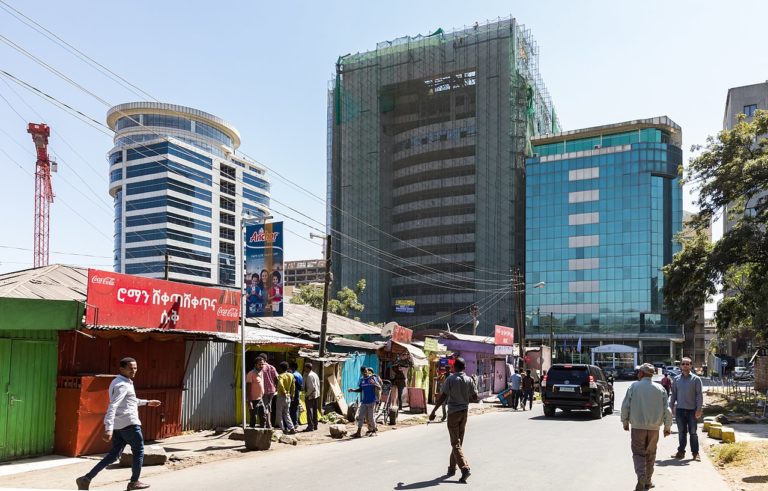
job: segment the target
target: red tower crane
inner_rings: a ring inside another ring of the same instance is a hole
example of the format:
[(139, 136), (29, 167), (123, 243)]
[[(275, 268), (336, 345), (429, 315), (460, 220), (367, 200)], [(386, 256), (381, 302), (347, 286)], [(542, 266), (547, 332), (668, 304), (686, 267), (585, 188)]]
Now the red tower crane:
[(47, 266), (49, 262), (49, 243), (50, 205), (54, 200), (51, 179), (51, 171), (56, 171), (56, 163), (51, 161), (48, 154), (48, 139), (50, 135), (50, 128), (45, 124), (29, 123), (27, 132), (31, 134), (36, 148), (37, 157), (35, 177), (34, 241), (34, 268)]

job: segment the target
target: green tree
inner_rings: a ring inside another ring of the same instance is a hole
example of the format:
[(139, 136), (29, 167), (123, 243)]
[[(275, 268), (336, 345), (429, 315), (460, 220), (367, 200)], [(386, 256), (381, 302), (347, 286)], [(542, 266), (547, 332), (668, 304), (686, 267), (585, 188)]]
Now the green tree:
[[(686, 181), (699, 191), (697, 202), (700, 212), (689, 222), (694, 234), (682, 238), (683, 249), (666, 268), (665, 299), (671, 316), (681, 324), (692, 320), (694, 310), (716, 293), (719, 283), (727, 294), (720, 305), (715, 318), (719, 334), (729, 335), (739, 331), (751, 331), (761, 342), (768, 339), (768, 199), (757, 199), (761, 192), (768, 189), (768, 141), (764, 137), (768, 132), (768, 112), (758, 110), (752, 121), (746, 121), (743, 115), (734, 129), (721, 131), (716, 138), (709, 137), (705, 146), (694, 146), (691, 151), (702, 151), (699, 155), (691, 160)], [(714, 244), (705, 237), (705, 230), (727, 204), (728, 218), (735, 225)]]
[[(328, 311), (332, 313), (344, 316), (349, 317), (351, 313), (359, 313), (363, 311), (365, 306), (357, 300), (364, 291), (366, 287), (366, 279), (359, 279), (354, 288), (344, 287), (337, 293), (336, 298), (329, 298), (328, 307)], [(314, 284), (302, 286), (296, 291), (292, 297), (290, 302), (294, 304), (310, 305), (318, 309), (322, 309), (323, 303), (323, 286)]]

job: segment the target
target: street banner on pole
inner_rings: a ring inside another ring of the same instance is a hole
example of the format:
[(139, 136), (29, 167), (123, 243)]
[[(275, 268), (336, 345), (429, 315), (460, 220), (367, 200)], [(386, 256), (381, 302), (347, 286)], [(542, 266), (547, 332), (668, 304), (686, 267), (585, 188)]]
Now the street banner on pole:
[(136, 328), (238, 333), (240, 310), (240, 292), (199, 286), (195, 285), (89, 269), (88, 274), (86, 324), (94, 326), (116, 326)]
[(513, 328), (500, 325), (495, 325), (495, 333), (494, 340), (496, 345), (512, 346), (514, 343), (514, 330)]
[(283, 316), (283, 222), (273, 222), (271, 223), (249, 225), (245, 227), (245, 264), (246, 276), (244, 280), (246, 299), (246, 317), (260, 317)]

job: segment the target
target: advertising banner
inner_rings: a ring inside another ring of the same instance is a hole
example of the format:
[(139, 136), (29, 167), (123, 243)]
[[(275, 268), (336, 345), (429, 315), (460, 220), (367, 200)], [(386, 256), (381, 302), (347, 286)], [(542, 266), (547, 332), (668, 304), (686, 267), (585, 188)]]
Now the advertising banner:
[(508, 345), (495, 345), (494, 348), (494, 355), (517, 355), (520, 350), (516, 347)]
[(514, 329), (506, 326), (496, 325), (495, 328), (495, 335), (494, 337), (496, 345), (501, 345), (510, 346), (514, 344)]
[(411, 343), (413, 331), (411, 329), (398, 325), (393, 328), (392, 340), (402, 343), (407, 344)]
[(157, 328), (161, 329), (212, 332), (238, 333), (241, 297), (239, 292), (97, 270), (89, 269), (88, 274), (86, 323), (95, 326), (124, 326), (136, 328)]
[(437, 338), (427, 337), (424, 340), (424, 349), (422, 349), (426, 352), (435, 352), (439, 351), (439, 344)]
[(246, 317), (266, 317), (283, 315), (283, 222), (278, 222), (245, 226), (245, 265), (246, 275), (244, 281), (246, 296)]
[(415, 300), (411, 299), (395, 299), (395, 313), (415, 313), (415, 304), (416, 306)]

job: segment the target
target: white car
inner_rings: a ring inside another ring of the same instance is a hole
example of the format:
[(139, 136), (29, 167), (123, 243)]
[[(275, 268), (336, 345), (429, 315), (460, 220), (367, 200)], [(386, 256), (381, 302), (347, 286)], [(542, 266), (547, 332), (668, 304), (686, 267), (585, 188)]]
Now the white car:
[(664, 369), (664, 374), (670, 373), (669, 374), (674, 377), (677, 376), (681, 374), (681, 371), (679, 367), (673, 366), (666, 366)]

